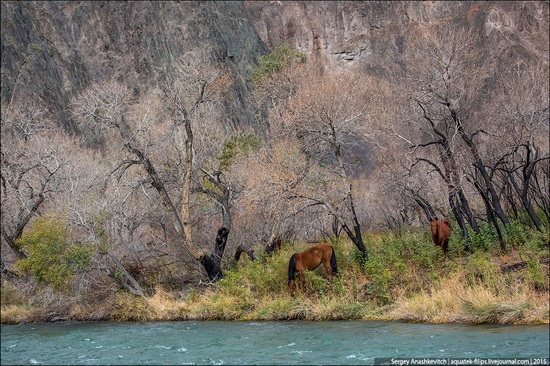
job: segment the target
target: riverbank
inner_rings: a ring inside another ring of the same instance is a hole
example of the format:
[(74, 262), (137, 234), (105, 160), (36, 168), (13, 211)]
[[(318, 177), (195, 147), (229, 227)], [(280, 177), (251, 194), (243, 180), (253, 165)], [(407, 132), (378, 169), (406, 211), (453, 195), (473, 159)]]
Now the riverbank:
[(474, 254), (463, 254), (459, 237), (452, 237), (450, 256), (447, 260), (424, 233), (402, 236), (371, 234), (367, 237), (369, 260), (363, 264), (358, 261), (355, 248), (347, 239), (333, 242), (338, 261), (339, 273), (332, 284), (327, 283), (323, 266), (306, 274), (306, 286), (293, 298), (289, 296), (286, 277), (288, 260), (294, 251), (303, 249), (307, 245), (283, 246), (280, 251), (255, 261), (243, 260), (225, 271), (225, 278), (212, 286), (184, 291), (170, 291), (157, 286), (154, 295), (147, 297), (138, 297), (125, 292), (107, 292), (103, 294), (93, 294), (94, 298), (70, 298), (59, 295), (46, 288), (40, 288), (32, 299), (18, 295), (16, 284), (4, 281), (2, 285), (1, 324), (66, 320), (153, 321), (202, 320), (237, 320), (260, 321), (289, 320), (365, 320), (436, 323), (549, 324), (549, 290), (548, 231), (524, 233), (520, 237), (508, 235), (510, 251), (502, 255), (497, 246), (478, 238), (473, 238)]

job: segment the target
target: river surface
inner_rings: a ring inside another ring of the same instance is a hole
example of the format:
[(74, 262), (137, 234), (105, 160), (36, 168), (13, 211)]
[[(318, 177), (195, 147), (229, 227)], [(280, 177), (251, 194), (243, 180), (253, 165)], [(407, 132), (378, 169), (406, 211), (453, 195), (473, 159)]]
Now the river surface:
[(1, 325), (1, 365), (53, 364), (58, 365), (131, 365), (150, 364), (159, 365), (226, 364), (255, 365), (306, 364), (361, 365), (379, 363), (376, 358), (436, 358), (440, 359), (473, 358), (525, 358), (539, 360), (531, 364), (548, 364), (549, 352), (549, 326), (442, 325), (383, 322), (349, 321), (314, 322), (251, 322), (185, 321), (179, 322), (124, 323), (100, 322), (78, 322)]

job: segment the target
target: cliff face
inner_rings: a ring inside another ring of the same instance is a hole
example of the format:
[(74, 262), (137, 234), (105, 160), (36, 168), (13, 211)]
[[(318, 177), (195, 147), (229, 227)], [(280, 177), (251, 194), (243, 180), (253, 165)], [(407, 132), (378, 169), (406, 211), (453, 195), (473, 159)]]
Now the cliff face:
[(234, 105), (228, 107), (236, 123), (249, 123), (250, 119), (243, 96), (247, 91), (246, 74), (260, 54), (268, 51), (246, 16), (243, 2), (63, 2), (1, 2), (2, 102), (6, 103), (13, 99), (33, 97), (44, 100), (58, 116), (65, 127), (70, 127), (70, 122), (66, 114), (66, 104), (72, 96), (90, 84), (113, 78), (123, 80), (139, 93), (151, 85), (177, 61), (182, 59), (198, 65), (221, 62), (231, 68), (236, 79), (235, 92), (240, 97)]
[(463, 18), (485, 36), (487, 56), (497, 64), (510, 61), (511, 57), (537, 58), (548, 65), (549, 2), (446, 2), (408, 2), (341, 1), (311, 2), (307, 1), (133, 2), (3, 2), (1, 3), (2, 103), (21, 98), (40, 98), (58, 115), (60, 123), (70, 129), (71, 125), (66, 109), (69, 99), (90, 84), (113, 78), (123, 80), (139, 94), (149, 87), (178, 60), (184, 59), (198, 65), (221, 62), (231, 68), (236, 78), (235, 90), (236, 102), (227, 106), (229, 123), (236, 125), (253, 123), (246, 101), (249, 86), (246, 79), (249, 68), (256, 63), (259, 56), (278, 44), (285, 43), (302, 51), (311, 57), (320, 59), (328, 68), (342, 68), (359, 65), (369, 72), (382, 73), (398, 72), (403, 66), (403, 55), (409, 51), (407, 40), (429, 30), (435, 24), (454, 17)]
[(486, 2), (476, 1), (361, 1), (324, 1), (320, 2), (298, 1), (247, 1), (246, 5), (256, 29), (269, 48), (284, 43), (320, 60), (331, 68), (359, 65), (373, 72), (391, 72), (400, 69), (403, 54), (407, 51), (407, 40), (429, 31), (431, 27), (452, 18), (464, 20), (477, 32), (483, 34), (488, 56), (497, 63), (510, 61), (512, 56), (535, 57), (548, 64), (549, 2), (513, 1)]

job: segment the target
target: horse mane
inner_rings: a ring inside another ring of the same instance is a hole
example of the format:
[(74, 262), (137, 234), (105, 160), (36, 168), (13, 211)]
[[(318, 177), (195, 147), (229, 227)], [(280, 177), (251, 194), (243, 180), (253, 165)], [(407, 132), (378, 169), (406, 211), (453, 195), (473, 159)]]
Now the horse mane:
[(293, 254), (290, 259), (288, 269), (288, 283), (290, 286), (291, 281), (295, 279), (296, 269), (296, 254)]

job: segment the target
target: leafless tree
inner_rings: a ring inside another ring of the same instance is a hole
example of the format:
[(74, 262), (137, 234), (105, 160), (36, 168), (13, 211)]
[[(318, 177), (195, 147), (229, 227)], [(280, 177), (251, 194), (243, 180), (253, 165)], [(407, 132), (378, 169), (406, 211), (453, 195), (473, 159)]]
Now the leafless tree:
[[(421, 142), (412, 142), (411, 147), (417, 152), (432, 147), (436, 148), (439, 162), (425, 156), (417, 157), (415, 164), (424, 163), (438, 173), (447, 186), (449, 204), (466, 240), (465, 248), (469, 250), (468, 233), (465, 222), (475, 231), (479, 230), (475, 217), (464, 189), (463, 170), (471, 161), (483, 183), (476, 186), (480, 191), (486, 205), (504, 223), (508, 222), (492, 179), (492, 175), (487, 171), (485, 162), (479, 150), (478, 136), (484, 132), (474, 113), (479, 106), (483, 87), (486, 80), (486, 71), (480, 55), (478, 37), (461, 24), (447, 23), (427, 33), (416, 42), (415, 52), (411, 52), (406, 80), (407, 89), (415, 115), (420, 118), (410, 118), (410, 126), (422, 131)], [(492, 221), (497, 228), (496, 221)]]
[(20, 259), (27, 256), (17, 245), (16, 240), (20, 238), (28, 224), (48, 200), (53, 200), (58, 192), (62, 192), (66, 189), (65, 182), (68, 167), (71, 162), (71, 152), (76, 145), (71, 137), (65, 135), (58, 130), (48, 114), (47, 110), (38, 103), (30, 103), (24, 106), (14, 104), (2, 107), (2, 121), (1, 136), (2, 140), (1, 159), (1, 168), (2, 224), (1, 231), (3, 240), (16, 255)]
[[(148, 101), (132, 101), (123, 86), (109, 83), (92, 87), (74, 103), (73, 114), (80, 120), (80, 125), (90, 130), (94, 141), (100, 141), (112, 138), (119, 141), (108, 146), (117, 146), (113, 152), (113, 157), (118, 156), (120, 164), (112, 170), (113, 175), (119, 183), (131, 176), (133, 189), (140, 189), (148, 196), (151, 189), (156, 192), (158, 199), (168, 209), (167, 213), (186, 253), (190, 253), (194, 259), (202, 264), (211, 281), (222, 277), (219, 249), (225, 247), (217, 246), (216, 253), (209, 255), (196, 246), (192, 232), (191, 194), (194, 175), (198, 169), (201, 160), (206, 158), (202, 155), (197, 156), (197, 149), (209, 148), (199, 144), (206, 139), (195, 141), (195, 131), (200, 129), (198, 124), (209, 118), (215, 118), (215, 107), (228, 91), (232, 81), (231, 75), (220, 69), (193, 68), (182, 63), (177, 69), (177, 73), (170, 76), (159, 84), (159, 89), (151, 90), (147, 96)], [(134, 167), (141, 167), (146, 178), (140, 176)], [(225, 244), (229, 232), (227, 227), (223, 232)], [(213, 175), (209, 170), (202, 168), (201, 172)], [(230, 224), (229, 216), (225, 215), (224, 222)]]
[(519, 62), (509, 70), (502, 70), (499, 74), (503, 84), (495, 98), (496, 102), (496, 108), (501, 111), (500, 118), (495, 121), (502, 151), (498, 156), (494, 169), (504, 172), (504, 185), (510, 185), (535, 226), (540, 230), (542, 224), (536, 213), (532, 203), (537, 197), (540, 205), (548, 218), (549, 197), (548, 192), (548, 169), (544, 162), (550, 160), (548, 139), (549, 129), (549, 85), (548, 66), (541, 62), (533, 62), (529, 63)]
[[(361, 230), (361, 222), (358, 216), (351, 177), (352, 171), (350, 153), (356, 145), (363, 143), (361, 129), (365, 111), (365, 85), (358, 74), (347, 75), (323, 74), (315, 64), (305, 64), (300, 70), (300, 77), (295, 79), (296, 86), (295, 93), (285, 102), (285, 112), (271, 114), (271, 133), (279, 142), (274, 143), (265, 160), (270, 161), (265, 168), (270, 169), (271, 177), (266, 180), (274, 189), (269, 189), (269, 195), (285, 198), (284, 204), (279, 203), (281, 212), (288, 212), (290, 205), (296, 208), (290, 211), (297, 212), (307, 207), (322, 206), (330, 216), (335, 218), (366, 259), (367, 255)], [(281, 168), (280, 174), (272, 175), (279, 171), (275, 166)]]

